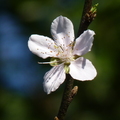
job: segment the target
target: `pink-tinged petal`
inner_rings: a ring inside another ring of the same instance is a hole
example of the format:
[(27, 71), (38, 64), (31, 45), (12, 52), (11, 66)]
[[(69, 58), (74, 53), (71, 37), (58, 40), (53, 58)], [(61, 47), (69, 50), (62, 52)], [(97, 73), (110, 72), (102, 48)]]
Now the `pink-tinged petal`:
[(94, 31), (90, 30), (87, 30), (85, 31), (76, 39), (75, 44), (73, 50), (73, 54), (75, 55), (79, 55), (80, 56), (86, 54), (89, 50), (90, 52), (93, 42), (92, 44), (94, 37), (93, 36), (95, 35)]
[(66, 17), (60, 16), (58, 17), (52, 22), (51, 29), (51, 33), (53, 37), (57, 44), (63, 46), (63, 47), (69, 45), (72, 41), (73, 43), (74, 37), (74, 31), (72, 22)]
[(70, 67), (70, 74), (74, 79), (82, 81), (91, 80), (95, 78), (97, 74), (97, 72), (95, 68), (89, 60), (82, 57), (79, 58), (75, 60), (76, 61), (71, 62)]
[(57, 52), (58, 53), (56, 49), (55, 48), (56, 45), (55, 44), (53, 40), (48, 37), (43, 36), (34, 34), (35, 35), (31, 35), (28, 42), (28, 46), (31, 52), (32, 52), (42, 58), (52, 57), (56, 57)]
[(65, 80), (66, 75), (65, 77), (65, 75), (64, 64), (59, 64), (61, 65), (55, 66), (49, 71), (45, 74), (44, 79), (44, 84), (43, 82), (44, 87), (44, 91), (48, 93), (46, 94), (49, 94), (57, 89), (58, 89), (58, 88)]

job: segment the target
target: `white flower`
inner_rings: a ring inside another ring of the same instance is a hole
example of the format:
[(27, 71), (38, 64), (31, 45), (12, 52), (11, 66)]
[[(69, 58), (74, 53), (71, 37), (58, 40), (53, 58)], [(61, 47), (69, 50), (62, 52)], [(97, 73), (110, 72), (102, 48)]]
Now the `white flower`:
[(30, 36), (28, 43), (28, 48), (29, 46), (30, 51), (42, 58), (44, 59), (50, 57), (52, 58), (50, 62), (42, 63), (40, 64), (46, 64), (48, 63), (52, 65), (53, 67), (52, 69), (45, 74), (44, 79), (44, 84), (43, 82), (45, 92), (47, 92), (47, 94), (50, 94), (51, 92), (56, 90), (64, 81), (66, 77), (66, 73), (69, 73), (74, 79), (82, 81), (90, 80), (94, 79), (94, 78), (97, 74), (96, 70), (92, 64), (89, 60), (82, 57), (81, 56), (85, 54), (91, 50), (92, 44), (94, 38), (92, 37), (95, 35), (94, 31), (90, 30), (88, 30), (84, 31), (74, 42), (74, 31), (72, 22), (67, 18), (62, 16), (58, 16), (52, 23), (51, 28), (51, 33), (54, 39), (54, 40), (48, 37), (40, 35), (36, 35), (36, 34)]

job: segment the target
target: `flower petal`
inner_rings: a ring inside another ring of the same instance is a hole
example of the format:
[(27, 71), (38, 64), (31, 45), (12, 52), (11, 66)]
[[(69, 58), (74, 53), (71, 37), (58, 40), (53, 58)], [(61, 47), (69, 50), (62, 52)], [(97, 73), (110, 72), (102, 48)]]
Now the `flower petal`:
[(72, 22), (66, 17), (60, 16), (58, 17), (52, 22), (51, 29), (51, 34), (52, 34), (54, 39), (58, 45), (65, 46), (66, 44), (66, 46), (70, 44), (72, 41), (73, 43), (74, 37), (74, 31)]
[(91, 50), (92, 44), (94, 37), (93, 36), (95, 35), (94, 31), (90, 30), (87, 30), (85, 31), (76, 39), (75, 44), (73, 50), (73, 54), (75, 55), (79, 55), (80, 56), (86, 54), (87, 52)]
[(40, 57), (44, 58), (51, 57), (56, 57), (57, 51), (55, 48), (56, 45), (55, 44), (53, 40), (48, 37), (43, 36), (34, 34), (35, 35), (31, 35), (28, 42), (28, 46), (31, 52), (32, 52)]
[(93, 65), (92, 64), (89, 60), (82, 57), (79, 58), (75, 60), (76, 61), (71, 62), (70, 67), (70, 75), (75, 79), (82, 81), (91, 80), (95, 78), (97, 74), (97, 72)]
[(57, 89), (58, 89), (58, 88), (64, 81), (66, 76), (65, 75), (64, 64), (59, 64), (61, 65), (55, 66), (49, 71), (45, 74), (44, 79), (44, 84), (43, 82), (44, 87), (44, 91), (48, 93), (46, 94), (49, 94)]

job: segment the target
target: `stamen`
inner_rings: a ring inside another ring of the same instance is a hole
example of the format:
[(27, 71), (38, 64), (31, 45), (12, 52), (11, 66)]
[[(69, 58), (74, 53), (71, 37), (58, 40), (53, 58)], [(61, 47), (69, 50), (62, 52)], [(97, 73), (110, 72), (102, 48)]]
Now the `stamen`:
[(38, 64), (50, 64), (55, 63), (59, 63), (61, 61), (53, 61), (51, 62), (38, 62)]
[(50, 64), (50, 62), (38, 62), (38, 64)]

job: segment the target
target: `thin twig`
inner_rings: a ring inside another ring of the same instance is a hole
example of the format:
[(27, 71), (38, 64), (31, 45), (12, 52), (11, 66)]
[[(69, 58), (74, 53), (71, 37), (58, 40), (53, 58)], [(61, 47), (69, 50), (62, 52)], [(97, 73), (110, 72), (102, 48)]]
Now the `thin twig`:
[(82, 16), (80, 23), (80, 24), (78, 32), (78, 36), (82, 34), (84, 30), (85, 31), (86, 30), (92, 21), (90, 18), (90, 14), (89, 16), (90, 13), (89, 13), (92, 7), (92, 0), (85, 0), (83, 11)]
[(69, 74), (67, 74), (66, 79), (66, 84), (63, 96), (60, 108), (57, 116), (58, 118), (58, 120), (64, 120), (64, 118), (66, 114), (68, 108), (74, 96), (77, 92), (78, 88), (77, 86), (73, 88), (74, 78), (73, 80)]

